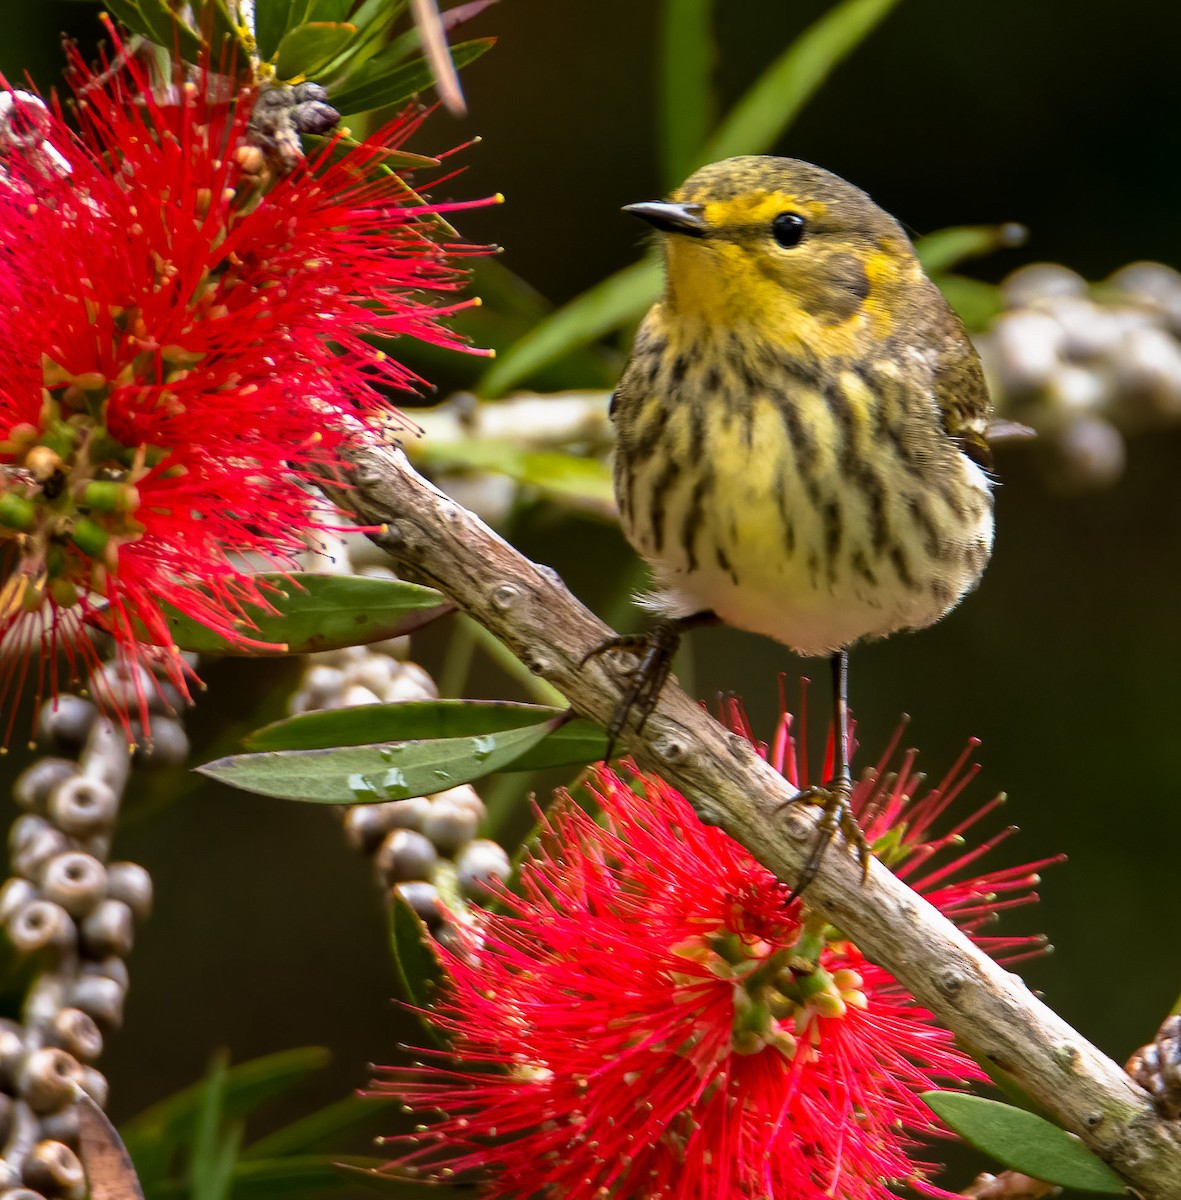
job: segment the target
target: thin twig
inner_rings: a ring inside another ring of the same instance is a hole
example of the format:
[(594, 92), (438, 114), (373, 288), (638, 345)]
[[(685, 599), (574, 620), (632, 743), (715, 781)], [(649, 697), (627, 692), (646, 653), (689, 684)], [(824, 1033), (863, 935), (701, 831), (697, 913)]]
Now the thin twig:
[[(864, 953), (890, 970), (940, 1020), (1007, 1072), (1067, 1129), (1079, 1136), (1149, 1200), (1174, 1200), (1181, 1195), (1181, 1133), (1158, 1117), (1143, 1090), (1030, 992), (1020, 979), (996, 964), (943, 916), (875, 860), (863, 886), (859, 864), (849, 854), (829, 853), (808, 893), (809, 904), (847, 933)], [(400, 450), (391, 447), (358, 451), (347, 489), (328, 488), (336, 500), (367, 523), (386, 527), (375, 539), (407, 575), (439, 588), (512, 650), (528, 668), (558, 688), (581, 714), (606, 724), (620, 699), (620, 683), (609, 655), (579, 668), (584, 655), (612, 632), (571, 596), (553, 569), (531, 563), (475, 517), (415, 473)], [(795, 881), (813, 842), (815, 813), (789, 804), (796, 791), (741, 738), (713, 720), (679, 688), (669, 684), (641, 737), (630, 727), (622, 739), (642, 767), (659, 773), (689, 798), (704, 821), (722, 826), (782, 880)]]

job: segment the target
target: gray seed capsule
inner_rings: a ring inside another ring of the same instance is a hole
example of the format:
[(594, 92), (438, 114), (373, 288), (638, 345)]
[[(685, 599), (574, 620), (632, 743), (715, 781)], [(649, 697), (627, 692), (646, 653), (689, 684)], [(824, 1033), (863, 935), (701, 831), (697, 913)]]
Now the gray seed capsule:
[(130, 979), (129, 970), (125, 961), (117, 956), (111, 956), (98, 961), (83, 961), (80, 965), (80, 971), (83, 976), (94, 976), (114, 980), (125, 992), (129, 986)]
[(460, 889), (468, 898), (479, 899), (487, 897), (490, 885), (495, 881), (505, 882), (510, 876), (512, 871), (510, 859), (504, 849), (496, 842), (484, 838), (470, 842), (459, 854), (456, 861), (457, 878)]
[(1059, 367), (1065, 338), (1061, 326), (1048, 314), (1024, 309), (1001, 315), (993, 326), (993, 345), (995, 350), (992, 365), (1006, 394), (1018, 396), (1039, 393), (1045, 388)]
[(389, 833), (382, 842), (375, 855), (375, 865), (387, 883), (416, 880), (430, 880), (438, 860), (438, 855), (435, 845), (423, 834), (407, 829), (398, 829)]
[(81, 1067), (72, 1056), (60, 1048), (48, 1047), (29, 1053), (18, 1074), (17, 1085), (18, 1095), (38, 1114), (53, 1112), (73, 1101), (75, 1085), (81, 1082)]
[(418, 881), (398, 883), (392, 890), (410, 905), (412, 910), (430, 927), (436, 927), (443, 919), (437, 890), (432, 884)]
[(145, 868), (134, 862), (121, 861), (108, 864), (107, 870), (107, 895), (128, 904), (136, 918), (142, 921), (150, 916), (153, 899), (153, 886), (151, 876)]
[(43, 703), (38, 720), (38, 728), (44, 737), (71, 746), (82, 745), (97, 715), (96, 706), (90, 701), (69, 692)]
[(79, 1117), (76, 1105), (70, 1105), (41, 1117), (40, 1132), (45, 1138), (68, 1144), (77, 1144), (79, 1132)]
[(76, 837), (85, 837), (109, 828), (118, 812), (119, 797), (113, 788), (99, 779), (86, 776), (63, 781), (50, 795), (48, 809), (51, 819), (65, 832)]
[(92, 856), (78, 851), (68, 851), (55, 857), (45, 864), (41, 880), (41, 888), (46, 899), (58, 904), (73, 916), (77, 917), (90, 912), (105, 896), (107, 888), (107, 873), (101, 862)]
[(1033, 263), (1014, 271), (1002, 282), (1001, 287), (1006, 304), (1010, 307), (1019, 307), (1029, 305), (1046, 298), (1065, 296), (1081, 296), (1087, 294), (1088, 286), (1083, 277), (1063, 265), (1051, 263)]
[(51, 1026), (53, 1039), (60, 1047), (80, 1062), (91, 1062), (99, 1056), (103, 1048), (103, 1037), (98, 1025), (91, 1016), (74, 1007), (66, 1007), (58, 1010), (54, 1015)]
[(422, 699), (433, 699), (437, 697), (437, 688), (433, 680), (425, 670), (416, 663), (407, 662), (400, 665), (401, 669), (391, 683), (385, 693), (384, 699), (388, 702)]
[(402, 669), (402, 665), (386, 655), (370, 653), (365, 660), (348, 670), (347, 675), (350, 683), (366, 688), (379, 698), (384, 697), (386, 692)]
[(81, 774), (80, 764), (73, 760), (46, 756), (32, 763), (18, 778), (13, 789), (14, 798), (19, 806), (29, 811), (44, 812), (50, 792), (65, 779)]
[[(69, 848), (70, 843), (65, 833), (50, 825), (38, 832), (12, 853), (12, 865), (15, 872), (31, 879), (38, 879), (46, 863)], [(25, 818), (19, 818), (18, 823)]]
[(9, 878), (0, 889), (0, 924), (6, 925), (16, 912), (30, 902), (38, 897), (38, 889), (29, 880), (14, 876)]
[(69, 1002), (89, 1015), (105, 1029), (118, 1028), (122, 1021), (125, 989), (115, 980), (99, 976), (83, 976), (75, 981), (69, 992)]
[(181, 720), (168, 716), (155, 716), (150, 723), (150, 738), (136, 739), (139, 743), (136, 754), (136, 763), (159, 768), (181, 766), (189, 757), (190, 745), (187, 733)]
[(13, 1088), (17, 1071), (25, 1056), (25, 1032), (22, 1026), (13, 1021), (6, 1019), (0, 1022), (0, 1079), (6, 1088)]
[(130, 953), (134, 942), (134, 924), (131, 908), (122, 901), (108, 898), (103, 900), (82, 919), (80, 927), (82, 943), (90, 953), (101, 956), (114, 955), (124, 957)]
[(26, 1184), (54, 1196), (61, 1196), (68, 1200), (79, 1200), (85, 1193), (85, 1175), (80, 1161), (74, 1151), (64, 1144), (55, 1140), (45, 1139), (35, 1145), (23, 1164), (22, 1173)]
[(423, 822), (422, 832), (442, 853), (450, 855), (474, 838), (480, 822), (480, 816), (469, 802), (444, 795), (434, 798)]
[(1120, 477), (1124, 469), (1126, 453), (1123, 437), (1108, 421), (1090, 415), (1079, 415), (1047, 441), (1052, 454), (1052, 479), (1055, 484), (1068, 490), (1079, 490), (1108, 485)]
[(82, 1071), (81, 1086), (84, 1091), (101, 1108), (106, 1109), (109, 1094), (109, 1084), (102, 1072), (91, 1066), (83, 1066)]
[(7, 926), (9, 936), (15, 947), (22, 953), (30, 953), (50, 947), (62, 949), (72, 946), (76, 935), (74, 923), (63, 908), (46, 900), (39, 899), (33, 901), (17, 912)]
[(95, 697), (103, 706), (105, 711), (138, 712), (145, 708), (156, 689), (156, 680), (149, 670), (139, 664), (120, 661), (111, 661), (101, 665), (91, 678), (91, 689)]

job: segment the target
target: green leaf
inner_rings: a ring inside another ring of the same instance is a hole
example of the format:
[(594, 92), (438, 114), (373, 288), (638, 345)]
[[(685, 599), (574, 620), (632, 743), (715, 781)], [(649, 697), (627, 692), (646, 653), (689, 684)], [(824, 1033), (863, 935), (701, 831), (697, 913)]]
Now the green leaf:
[(812, 24), (769, 66), (732, 109), (705, 146), (697, 165), (739, 155), (767, 152), (836, 67), (855, 50), (900, 1), (896, 0), (843, 0)]
[(398, 1181), (379, 1169), (389, 1160), (369, 1156), (315, 1155), (238, 1161), (232, 1175), (233, 1200), (265, 1200), (270, 1197), (291, 1196), (306, 1197), (314, 1190), (318, 1196), (321, 1189), (333, 1189), (329, 1194), (336, 1194), (362, 1171), (385, 1176), (387, 1194), (409, 1200)]
[(533, 374), (575, 348), (583, 346), (639, 318), (660, 294), (663, 276), (662, 266), (657, 258), (649, 257), (608, 277), (548, 316), (492, 365), (475, 387), (483, 398), (495, 398), (526, 381)]
[[(555, 724), (565, 710), (545, 706), (505, 702), (444, 699), (360, 706), (300, 714), (264, 727), (245, 738), (246, 747), (255, 751), (304, 750), (375, 744), (395, 733), (402, 740), (488, 735), (545, 722)], [(520, 755), (506, 769), (518, 771), (582, 765), (600, 760), (607, 749), (605, 731), (590, 721), (576, 719), (559, 724), (543, 740)]]
[(286, 81), (302, 77), (314, 76), (342, 53), (357, 32), (357, 26), (344, 22), (308, 22), (292, 28), (282, 38), (277, 51), (276, 74), (279, 79)]
[(224, 1134), (222, 1127), (222, 1115), (228, 1075), (228, 1055), (223, 1051), (215, 1055), (205, 1081), (201, 1084), (191, 1148), (189, 1155), (189, 1177), (192, 1200), (229, 1200), (230, 1181), (241, 1131)]
[(608, 746), (606, 731), (590, 720), (578, 718), (563, 723), (537, 745), (512, 762), (505, 770), (513, 772), (533, 771), (561, 767), (581, 767), (604, 760)]
[(343, 22), (349, 18), (349, 11), (352, 6), (352, 0), (311, 0), (307, 15), (308, 21), (321, 22)]
[(271, 60), (276, 53), (283, 36), (289, 27), (296, 22), (296, 7), (302, 8), (302, 4), (297, 5), (294, 0), (255, 0), (254, 26), (258, 55), (265, 62)]
[(198, 34), (174, 14), (165, 0), (109, 0), (106, 6), (114, 17), (130, 31), (141, 35), (170, 51), (175, 48), (183, 59), (190, 62), (198, 62), (204, 43)]
[[(349, 79), (345, 89), (330, 94), (332, 105), (345, 115), (400, 103), (431, 86), (434, 81), (433, 71), (426, 59), (421, 57), (406, 63), (399, 62), (395, 65), (386, 54), (378, 54), (369, 62), (359, 80)], [(495, 38), (482, 38), (456, 44), (451, 49), (452, 60), (457, 70), (476, 60), (495, 44)]]
[[(146, 1188), (152, 1190), (152, 1180), (159, 1178), (172, 1155), (194, 1136), (206, 1084), (198, 1083), (158, 1103), (124, 1124), (121, 1133), (126, 1146), (136, 1164)], [(233, 1119), (247, 1116), (261, 1105), (286, 1091), (326, 1066), (330, 1057), (328, 1050), (317, 1047), (306, 1047), (282, 1052), (253, 1060), (228, 1069), (221, 1101), (223, 1118)]]
[(661, 65), (660, 128), (663, 143), (665, 180), (670, 190), (675, 187), (692, 171), (713, 121), (714, 97), (711, 77), (715, 56), (711, 26), (712, 0), (664, 0), (661, 27)]
[(243, 637), (258, 645), (237, 645), (167, 605), (163, 606), (175, 645), (184, 650), (216, 655), (254, 655), (307, 653), (370, 643), (408, 633), (452, 610), (452, 606), (438, 591), (402, 581), (346, 575), (273, 574), (255, 576), (274, 611), (247, 605), (247, 617), (238, 623)]
[(580, 502), (602, 514), (614, 514), (615, 506), (611, 469), (600, 459), (576, 456), (558, 451), (540, 451), (524, 450), (510, 442), (486, 438), (438, 442), (427, 440), (412, 447), (413, 459), (439, 467), (472, 469), (506, 475), (520, 483), (535, 487), (551, 495)]
[(1017, 247), (1025, 243), (1028, 235), (1027, 229), (1018, 223), (1011, 222), (998, 225), (952, 227), (936, 231), (915, 241), (915, 250), (925, 270), (930, 274), (946, 271), (967, 259), (987, 255), (1000, 249)]
[[(444, 972), (433, 946), (433, 941), (423, 921), (404, 898), (396, 890), (392, 896), (389, 912), (391, 946), (402, 993), (412, 1005), (419, 1009), (427, 1009), (435, 1002)], [(440, 1045), (446, 1045), (445, 1038), (428, 1022), (424, 1022), (433, 1039)]]
[(957, 311), (969, 330), (977, 331), (985, 328), (1004, 307), (1004, 300), (1000, 288), (996, 285), (954, 274), (937, 274), (932, 277), (953, 309)]
[(544, 723), (477, 736), (407, 741), (333, 749), (265, 752), (226, 757), (196, 768), (202, 774), (247, 792), (314, 803), (339, 804), (372, 803), (432, 794), (503, 769), (546, 736), (557, 723)]
[(351, 1095), (280, 1128), (250, 1144), (240, 1155), (240, 1163), (247, 1160), (277, 1158), (308, 1153), (346, 1132), (351, 1132), (364, 1126), (387, 1108), (403, 1102), (394, 1096)]
[(1114, 1172), (1074, 1136), (1036, 1115), (999, 1102), (968, 1094), (935, 1091), (923, 1093), (920, 1098), (948, 1125), (974, 1147), (995, 1158), (1008, 1168), (1060, 1186), (1098, 1194), (1116, 1195), (1126, 1193), (1127, 1187)]
[(561, 714), (561, 710), (545, 706), (501, 701), (445, 699), (388, 703), (303, 713), (265, 726), (243, 740), (248, 749), (255, 751), (303, 750), (365, 745), (393, 741), (407, 741), (480, 736), (552, 721)]

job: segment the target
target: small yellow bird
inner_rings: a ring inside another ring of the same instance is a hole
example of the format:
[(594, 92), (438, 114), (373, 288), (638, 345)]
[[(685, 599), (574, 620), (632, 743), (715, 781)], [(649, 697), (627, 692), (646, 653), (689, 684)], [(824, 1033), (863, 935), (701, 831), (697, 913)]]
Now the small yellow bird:
[(616, 427), (615, 486), (624, 532), (652, 568), (659, 589), (648, 604), (666, 619), (648, 634), (607, 643), (639, 652), (640, 662), (610, 731), (613, 740), (634, 708), (641, 726), (654, 707), (683, 629), (715, 620), (771, 637), (803, 655), (832, 656), (837, 773), (826, 785), (800, 794), (824, 808), (817, 841), (795, 893), (811, 882), (824, 850), (840, 828), (868, 867), (868, 849), (848, 806), (847, 651), (852, 643), (931, 625), (978, 583), (990, 555), (994, 528), (987, 434), (991, 410), (981, 365), (960, 320), (925, 274), (902, 227), (859, 189), (819, 167), (793, 159), (750, 155), (699, 169), (668, 201), (637, 203), (625, 208), (663, 233), (668, 287), (644, 319), (610, 407)]

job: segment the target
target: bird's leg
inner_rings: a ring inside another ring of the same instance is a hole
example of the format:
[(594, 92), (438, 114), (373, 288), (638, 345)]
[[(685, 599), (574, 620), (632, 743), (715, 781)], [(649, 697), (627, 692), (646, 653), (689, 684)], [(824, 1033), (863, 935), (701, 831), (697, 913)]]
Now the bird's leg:
[(584, 656), (579, 665), (583, 666), (592, 659), (613, 650), (623, 650), (635, 655), (638, 661), (631, 673), (624, 694), (607, 727), (608, 745), (603, 761), (609, 761), (630, 714), (634, 711), (638, 714), (636, 733), (642, 731), (657, 702), (670, 672), (672, 663), (684, 632), (699, 626), (718, 623), (719, 618), (711, 611), (704, 611), (687, 616), (663, 620), (645, 633), (615, 636), (595, 647)]
[(869, 876), (870, 848), (852, 812), (850, 800), (853, 789), (848, 752), (848, 651), (843, 649), (831, 656), (834, 713), (835, 769), (833, 777), (823, 785), (804, 788), (789, 802), (819, 805), (822, 809), (822, 815), (817, 827), (816, 839), (789, 901), (800, 896), (815, 878), (825, 852), (839, 830), (849, 844), (855, 846), (864, 877)]

